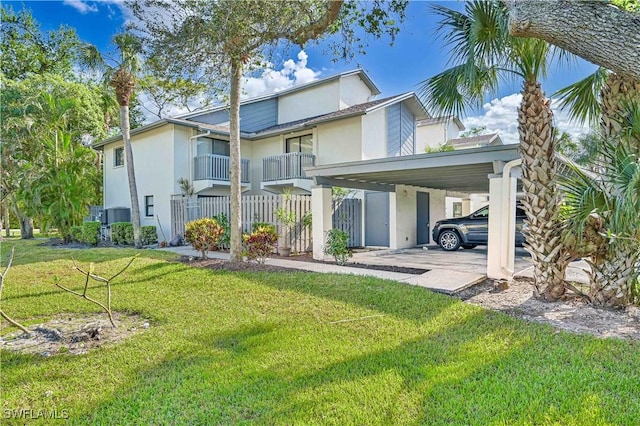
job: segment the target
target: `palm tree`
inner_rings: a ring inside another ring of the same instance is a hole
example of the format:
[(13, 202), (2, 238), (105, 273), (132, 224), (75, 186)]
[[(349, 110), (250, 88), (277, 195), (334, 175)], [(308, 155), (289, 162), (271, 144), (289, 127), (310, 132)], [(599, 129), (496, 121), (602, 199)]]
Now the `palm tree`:
[[(640, 82), (629, 79), (600, 68), (596, 73), (558, 92), (561, 97), (563, 107), (568, 108), (571, 117), (581, 122), (591, 122), (593, 126), (599, 118), (602, 151), (596, 169), (604, 177), (621, 176), (620, 166), (625, 165), (623, 155), (637, 158), (640, 153), (640, 137), (638, 113), (640, 102)], [(577, 255), (590, 258), (591, 271), (590, 296), (594, 302), (610, 305), (617, 305), (630, 301), (632, 288), (623, 277), (633, 273), (640, 258), (640, 251), (629, 248), (626, 240), (619, 240), (602, 237), (606, 223), (599, 221), (586, 221), (582, 210), (586, 208), (575, 193), (579, 188), (591, 193), (596, 190), (590, 186), (578, 186), (572, 181), (569, 204), (572, 220), (578, 223), (583, 231), (577, 234), (582, 237), (577, 241), (573, 241)], [(600, 200), (601, 204), (610, 199), (617, 200), (616, 196), (620, 193), (620, 184), (624, 187), (627, 183), (617, 180), (618, 185), (612, 185), (608, 179), (599, 179), (597, 188), (603, 193)], [(619, 202), (607, 202), (611, 210), (606, 213), (612, 215), (625, 205)], [(586, 235), (600, 236), (592, 239), (591, 244), (581, 244)], [(591, 204), (587, 206), (595, 211), (600, 206)], [(611, 291), (615, 287), (617, 296), (612, 298)], [(636, 212), (636, 220), (640, 212)]]
[(605, 139), (602, 145), (602, 155), (600, 171), (594, 175), (575, 166), (571, 166), (571, 173), (560, 180), (568, 203), (566, 227), (573, 230), (572, 234), (576, 240), (573, 245), (589, 254), (588, 261), (591, 267), (589, 297), (593, 303), (609, 306), (620, 307), (640, 299), (638, 277), (640, 273), (640, 230), (636, 224), (640, 214), (640, 158), (635, 147), (628, 136), (624, 135), (614, 141)]
[(522, 182), (525, 195), (523, 205), (527, 214), (526, 248), (531, 254), (534, 267), (534, 292), (537, 297), (550, 301), (558, 299), (565, 293), (564, 274), (570, 259), (563, 247), (559, 223), (560, 202), (556, 183), (557, 179), (553, 119), (550, 103), (542, 90), (539, 79), (546, 75), (547, 66), (557, 52), (545, 42), (534, 39), (523, 39), (511, 37), (508, 30), (508, 16), (503, 4), (489, 1), (466, 2), (464, 12), (459, 12), (443, 6), (432, 6), (435, 13), (443, 17), (437, 30), (444, 34), (445, 43), (450, 47), (452, 67), (424, 82), (421, 91), (428, 106), (444, 114), (461, 115), (469, 107), (476, 107), (482, 104), (487, 92), (495, 92), (501, 78), (518, 78), (523, 80), (522, 100), (518, 113), (518, 118), (522, 164)]
[(124, 144), (125, 158), (131, 202), (131, 214), (134, 237), (134, 244), (136, 248), (142, 248), (139, 201), (138, 197), (133, 155), (130, 136), (130, 115), (129, 106), (136, 87), (136, 75), (140, 72), (141, 64), (139, 55), (142, 50), (142, 44), (139, 38), (129, 33), (122, 33), (114, 36), (113, 41), (119, 53), (119, 60), (115, 61), (115, 65), (109, 63), (108, 59), (102, 56), (95, 46), (86, 45), (84, 49), (84, 59), (87, 64), (93, 67), (104, 71), (104, 77), (110, 86), (114, 88), (120, 111), (120, 123)]

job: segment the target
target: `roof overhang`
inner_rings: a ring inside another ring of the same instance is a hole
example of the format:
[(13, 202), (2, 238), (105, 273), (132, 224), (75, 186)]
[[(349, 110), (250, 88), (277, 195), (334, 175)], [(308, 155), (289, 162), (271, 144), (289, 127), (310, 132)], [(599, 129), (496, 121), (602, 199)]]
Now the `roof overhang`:
[(314, 179), (314, 183), (351, 188), (391, 192), (395, 191), (395, 185), (405, 185), (469, 193), (489, 193), (489, 175), (502, 172), (503, 164), (519, 158), (518, 145), (511, 145), (495, 146), (434, 153), (331, 164), (305, 168), (306, 176)]

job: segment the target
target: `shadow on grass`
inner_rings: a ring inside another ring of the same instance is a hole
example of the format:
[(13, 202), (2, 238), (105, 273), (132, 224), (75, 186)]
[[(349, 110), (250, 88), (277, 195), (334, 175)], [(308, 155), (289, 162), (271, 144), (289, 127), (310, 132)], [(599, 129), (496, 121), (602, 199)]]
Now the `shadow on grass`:
[[(118, 396), (99, 407), (91, 415), (78, 419), (78, 423), (107, 419), (148, 424), (235, 424), (250, 422), (261, 424), (449, 424), (482, 425), (491, 423), (504, 424), (632, 424), (639, 414), (640, 398), (637, 392), (637, 354), (633, 357), (635, 365), (622, 358), (602, 368), (600, 357), (575, 359), (575, 354), (558, 352), (561, 336), (536, 337), (537, 331), (522, 331), (517, 321), (487, 321), (482, 313), (477, 312), (457, 323), (426, 336), (408, 340), (397, 346), (375, 351), (359, 348), (354, 355), (328, 360), (319, 354), (311, 359), (295, 351), (278, 354), (264, 349), (272, 346), (277, 335), (272, 325), (242, 327), (213, 339), (214, 350), (167, 359), (159, 366), (141, 374), (134, 387), (117, 392)], [(625, 347), (618, 342), (571, 339), (571, 351), (623, 352)], [(595, 375), (610, 369), (619, 371)], [(204, 337), (202, 343), (206, 346), (210, 341)]]

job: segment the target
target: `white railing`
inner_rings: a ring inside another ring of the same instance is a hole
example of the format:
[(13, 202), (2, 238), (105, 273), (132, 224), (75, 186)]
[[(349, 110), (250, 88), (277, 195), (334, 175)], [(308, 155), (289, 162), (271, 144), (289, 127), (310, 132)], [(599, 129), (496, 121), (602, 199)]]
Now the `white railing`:
[(267, 157), (263, 158), (263, 181), (270, 181), (303, 178), (307, 178), (304, 172), (304, 166), (315, 166), (315, 156), (312, 154), (295, 152), (285, 154)]
[[(194, 158), (194, 180), (213, 180), (230, 181), (230, 157), (221, 155), (209, 154), (202, 155), (199, 155)], [(241, 181), (248, 183), (249, 181), (249, 160), (245, 159), (241, 159)]]

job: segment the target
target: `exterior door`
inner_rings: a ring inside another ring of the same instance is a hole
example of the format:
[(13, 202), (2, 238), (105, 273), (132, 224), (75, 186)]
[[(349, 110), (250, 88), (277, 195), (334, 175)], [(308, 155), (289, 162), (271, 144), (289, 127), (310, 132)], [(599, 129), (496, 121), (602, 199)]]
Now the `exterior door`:
[(389, 194), (385, 192), (365, 192), (365, 246), (374, 246), (389, 247)]
[(417, 192), (417, 245), (429, 244), (430, 240), (430, 220), (429, 193), (423, 192)]

